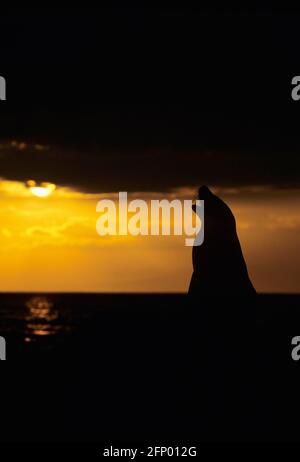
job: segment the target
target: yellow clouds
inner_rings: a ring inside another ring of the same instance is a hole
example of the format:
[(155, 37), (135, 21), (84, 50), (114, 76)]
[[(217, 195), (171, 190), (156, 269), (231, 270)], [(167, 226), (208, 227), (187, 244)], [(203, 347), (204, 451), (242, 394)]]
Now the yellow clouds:
[(12, 237), (12, 234), (10, 230), (6, 228), (2, 228), (1, 230), (2, 234), (5, 238), (9, 238), (8, 239)]
[(30, 197), (31, 194), (29, 189), (27, 188), (25, 184), (21, 182), (2, 180), (0, 178), (0, 201), (4, 197), (11, 197), (15, 198), (19, 197)]
[[(105, 291), (114, 292), (125, 291), (133, 292), (186, 290), (190, 271), (190, 249), (185, 248), (183, 236), (157, 237), (150, 238), (125, 236), (101, 237), (96, 233), (96, 223), (99, 216), (96, 212), (96, 204), (101, 198), (118, 199), (118, 193), (100, 194), (89, 194), (58, 186), (51, 196), (43, 198), (34, 197), (24, 183), (2, 180), (0, 184), (0, 212), (2, 219), (0, 235), (0, 250), (2, 258), (2, 264), (0, 268), (0, 290), (13, 291)], [(162, 197), (157, 192), (141, 196), (146, 199)], [(182, 267), (188, 264), (188, 271)], [(138, 193), (131, 195), (138, 197)]]
[[(118, 193), (100, 194), (91, 194), (69, 188), (58, 186), (50, 196), (42, 198), (33, 196), (29, 188), (22, 182), (0, 180), (0, 253), (1, 257), (0, 274), (0, 291), (36, 291), (149, 292), (183, 292), (187, 290), (192, 269), (191, 260), (191, 249), (184, 245), (184, 236), (132, 237), (128, 236), (100, 237), (96, 232), (96, 223), (99, 216), (96, 212), (96, 203), (103, 198), (118, 200)], [(296, 292), (300, 290), (299, 281), (300, 265), (298, 257), (300, 243), (300, 191), (255, 188), (223, 189), (218, 192), (231, 207), (236, 216), (239, 235), (254, 284), (259, 291)], [(189, 187), (163, 193), (131, 193), (129, 198), (141, 198), (145, 200), (167, 198), (191, 199), (195, 197), (195, 189)]]
[(2, 248), (13, 247), (16, 251), (41, 246), (50, 246), (85, 245), (89, 242), (96, 241), (95, 230), (95, 199), (87, 198), (82, 194), (66, 188), (57, 188), (50, 197), (35, 197), (27, 186), (18, 182), (0, 181), (0, 210), (3, 225), (1, 238), (15, 237), (11, 242), (5, 244)]

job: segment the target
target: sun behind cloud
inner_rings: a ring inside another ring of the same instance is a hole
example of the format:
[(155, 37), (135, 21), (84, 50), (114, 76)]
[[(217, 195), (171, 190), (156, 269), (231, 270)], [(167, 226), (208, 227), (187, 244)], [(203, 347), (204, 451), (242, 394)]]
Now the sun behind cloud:
[(55, 191), (56, 187), (56, 185), (52, 183), (44, 182), (39, 185), (33, 180), (29, 180), (26, 184), (29, 189), (34, 196), (42, 198), (48, 197)]

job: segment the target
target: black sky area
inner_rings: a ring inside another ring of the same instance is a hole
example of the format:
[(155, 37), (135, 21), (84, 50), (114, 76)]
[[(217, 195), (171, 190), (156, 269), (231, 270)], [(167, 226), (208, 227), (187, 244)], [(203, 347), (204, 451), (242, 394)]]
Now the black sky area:
[[(32, 178), (78, 187), (87, 191), (128, 190), (153, 190), (205, 183), (232, 186), (240, 185), (267, 184), (283, 187), (299, 186), (300, 104), (291, 100), (291, 78), (300, 74), (298, 46), (300, 12), (262, 8), (254, 10), (227, 10), (184, 8), (8, 8), (3, 10), (0, 19), (0, 74), (7, 79), (7, 101), (0, 104), (0, 141), (3, 145), (0, 151), (0, 177), (21, 180)], [(10, 146), (10, 140), (26, 141), (28, 145), (23, 152)], [(50, 149), (39, 153), (33, 147), (35, 143), (49, 145)]]

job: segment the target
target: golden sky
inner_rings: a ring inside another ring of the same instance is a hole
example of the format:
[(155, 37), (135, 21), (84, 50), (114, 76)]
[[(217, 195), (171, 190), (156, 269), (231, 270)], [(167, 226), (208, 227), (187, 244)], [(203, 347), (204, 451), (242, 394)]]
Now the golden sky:
[[(114, 198), (117, 194), (89, 194), (58, 186), (52, 188), (48, 197), (40, 197), (39, 191), (34, 191), (22, 182), (0, 180), (0, 211), (1, 215), (0, 238), (1, 265), (0, 270), (0, 291), (59, 292), (187, 292), (192, 269), (191, 248), (184, 245), (184, 236), (123, 237), (100, 237), (96, 232), (96, 223), (99, 216), (96, 211), (96, 205), (100, 198)], [(300, 261), (298, 257), (300, 242), (300, 190), (278, 190), (270, 188), (215, 189), (216, 193), (230, 205), (237, 219), (238, 231), (251, 278), (258, 292), (299, 292)], [(192, 198), (196, 192), (192, 189), (187, 188), (163, 194), (143, 193), (131, 195), (147, 200), (154, 198)]]

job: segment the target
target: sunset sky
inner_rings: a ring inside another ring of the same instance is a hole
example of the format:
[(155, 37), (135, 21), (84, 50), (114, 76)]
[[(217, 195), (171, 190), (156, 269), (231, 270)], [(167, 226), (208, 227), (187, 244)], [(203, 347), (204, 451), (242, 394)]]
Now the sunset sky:
[[(47, 292), (51, 291), (160, 292), (187, 291), (192, 269), (191, 262), (191, 248), (184, 245), (184, 237), (172, 236), (135, 237), (129, 236), (115, 237), (111, 236), (101, 237), (96, 233), (96, 222), (99, 216), (96, 212), (96, 203), (102, 198), (116, 199), (116, 193), (90, 194), (59, 186), (48, 198), (36, 197), (24, 183), (2, 180), (0, 184), (0, 209), (1, 217), (0, 242), (1, 252), (0, 291), (14, 291)], [(300, 264), (296, 254), (300, 244), (299, 191), (281, 191), (256, 187), (234, 190), (214, 188), (216, 192), (229, 204), (236, 215), (239, 235), (252, 279), (257, 289), (263, 292), (297, 292), (299, 288), (299, 276)], [(162, 194), (141, 192), (132, 195), (148, 201), (152, 198), (193, 198), (196, 190), (185, 188)]]
[[(238, 232), (253, 283), (259, 292), (299, 292), (300, 197), (299, 162), (300, 145), (299, 128), (300, 104), (290, 101), (291, 79), (299, 67), (293, 47), (297, 43), (292, 15), (240, 10), (235, 13), (196, 9), (116, 8), (99, 9), (61, 8), (59, 15), (55, 8), (7, 8), (0, 19), (1, 73), (7, 79), (7, 101), (0, 104), (0, 251), (1, 255), (0, 291), (186, 292), (192, 271), (191, 248), (184, 246), (184, 237), (116, 237), (102, 238), (96, 234), (96, 204), (100, 198), (113, 198), (119, 190), (148, 201), (152, 198), (194, 198), (198, 187), (205, 183), (230, 205), (237, 219)], [(54, 185), (47, 198), (32, 189), (42, 183)]]

